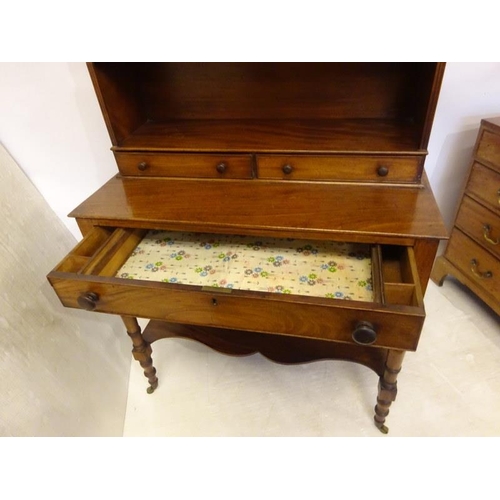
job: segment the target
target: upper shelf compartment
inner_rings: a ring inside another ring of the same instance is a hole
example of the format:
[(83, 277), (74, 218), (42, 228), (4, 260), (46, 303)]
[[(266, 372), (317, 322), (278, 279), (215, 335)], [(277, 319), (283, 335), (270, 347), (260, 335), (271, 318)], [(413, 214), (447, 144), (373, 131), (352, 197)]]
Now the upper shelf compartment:
[(364, 153), (383, 152), (406, 153), (425, 152), (444, 68), (442, 63), (90, 63), (89, 68), (115, 149), (131, 151), (151, 150), (174, 151), (275, 153)]

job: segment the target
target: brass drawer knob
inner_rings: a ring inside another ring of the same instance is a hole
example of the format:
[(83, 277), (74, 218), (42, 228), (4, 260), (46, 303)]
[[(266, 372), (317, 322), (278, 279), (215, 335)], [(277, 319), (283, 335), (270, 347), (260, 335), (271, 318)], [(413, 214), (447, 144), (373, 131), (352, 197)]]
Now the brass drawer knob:
[(97, 303), (99, 299), (99, 294), (92, 292), (86, 292), (81, 294), (77, 299), (77, 303), (81, 308), (86, 310), (91, 311), (95, 310)]
[(481, 279), (486, 279), (491, 278), (493, 277), (493, 273), (491, 271), (487, 271), (483, 272), (479, 271), (478, 266), (479, 265), (477, 260), (473, 258), (470, 262), (471, 266), (471, 270), (473, 274), (477, 277)]
[(138, 165), (138, 170), (143, 171), (144, 171), (148, 168), (148, 164), (145, 162), (140, 162)]
[(497, 245), (500, 243), (500, 239), (498, 238), (494, 241), (491, 237), (491, 226), (487, 224), (483, 224), (483, 235), (485, 240), (492, 245)]
[(221, 174), (225, 173), (227, 169), (227, 164), (223, 162), (220, 162), (216, 167), (217, 172)]
[(383, 165), (382, 165), (378, 167), (377, 172), (378, 176), (383, 177), (387, 176), (389, 172), (389, 168), (387, 166)]
[(357, 324), (352, 334), (352, 339), (358, 344), (365, 345), (369, 345), (374, 343), (377, 338), (377, 334), (373, 325), (368, 322), (362, 321)]
[(292, 165), (288, 164), (287, 164), (282, 167), (283, 174), (288, 175), (292, 173), (293, 169)]

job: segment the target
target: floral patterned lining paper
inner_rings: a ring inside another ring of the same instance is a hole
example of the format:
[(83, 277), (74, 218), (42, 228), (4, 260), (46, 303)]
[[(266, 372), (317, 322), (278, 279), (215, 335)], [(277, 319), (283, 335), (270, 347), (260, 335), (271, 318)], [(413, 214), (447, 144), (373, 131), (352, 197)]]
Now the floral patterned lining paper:
[(257, 291), (363, 301), (373, 301), (370, 247), (366, 245), (334, 242), (311, 241), (243, 236), (150, 231), (143, 239), (117, 273), (116, 277), (132, 279)]

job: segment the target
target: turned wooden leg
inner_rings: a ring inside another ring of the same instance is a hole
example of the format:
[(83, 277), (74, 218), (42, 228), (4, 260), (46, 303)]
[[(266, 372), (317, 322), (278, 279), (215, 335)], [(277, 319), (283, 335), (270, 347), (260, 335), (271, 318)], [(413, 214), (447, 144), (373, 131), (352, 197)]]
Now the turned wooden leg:
[(396, 399), (397, 389), (397, 376), (400, 371), (405, 353), (405, 351), (390, 350), (389, 349), (383, 376), (379, 379), (377, 404), (375, 407), (375, 414), (374, 419), (376, 427), (386, 435), (388, 432), (388, 428), (384, 425), (386, 418), (389, 413), (389, 408), (392, 402)]
[(128, 335), (131, 337), (133, 345), (132, 353), (135, 360), (139, 361), (140, 365), (144, 370), (144, 374), (147, 378), (150, 384), (147, 391), (150, 395), (158, 386), (158, 379), (156, 376), (156, 370), (153, 366), (153, 362), (151, 357), (152, 349), (150, 345), (142, 338), (141, 329), (135, 317), (129, 317), (123, 316), (122, 319), (126, 327)]

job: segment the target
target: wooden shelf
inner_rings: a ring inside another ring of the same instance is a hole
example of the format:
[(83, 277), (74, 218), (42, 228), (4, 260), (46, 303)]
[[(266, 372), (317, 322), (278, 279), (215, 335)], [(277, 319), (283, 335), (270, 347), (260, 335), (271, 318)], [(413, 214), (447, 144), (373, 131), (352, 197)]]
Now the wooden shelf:
[(114, 149), (118, 151), (139, 151), (143, 150), (217, 152), (314, 153), (384, 153), (413, 154), (426, 152), (419, 149), (419, 137), (417, 128), (412, 123), (405, 123), (395, 120), (367, 119), (343, 119), (339, 120), (182, 120), (145, 123), (124, 139)]

